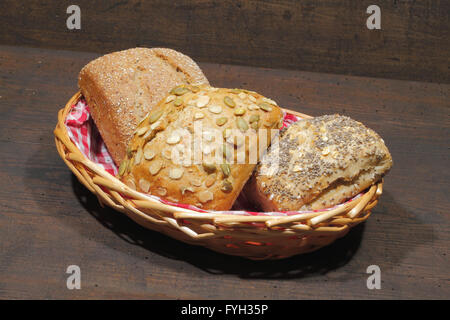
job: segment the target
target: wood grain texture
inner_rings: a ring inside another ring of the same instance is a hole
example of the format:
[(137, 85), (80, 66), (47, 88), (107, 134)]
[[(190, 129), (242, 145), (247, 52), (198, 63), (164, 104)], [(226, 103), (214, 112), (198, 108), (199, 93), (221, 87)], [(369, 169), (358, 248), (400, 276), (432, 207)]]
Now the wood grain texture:
[(0, 3), (0, 43), (18, 45), (98, 52), (108, 52), (138, 46), (152, 47), (157, 46), (169, 47), (182, 51), (198, 61), (345, 74), (446, 83), (450, 82), (449, 62), (450, 42), (450, 2), (446, 0), (424, 0), (418, 1), (396, 0), (379, 0), (375, 3), (380, 6), (382, 14), (381, 30), (368, 30), (366, 26), (367, 8), (374, 1), (362, 0), (282, 0), (249, 1), (239, 0), (178, 0), (174, 1), (158, 0), (93, 1), (81, 0), (76, 2), (81, 9), (81, 30), (67, 30), (66, 25), (66, 9), (71, 3), (64, 1), (21, 1), (5, 0)]
[[(338, 112), (352, 117), (377, 131), (386, 141), (394, 160), (394, 167), (385, 180), (384, 194), (369, 220), (332, 245), (316, 252), (278, 261), (255, 262), (218, 254), (203, 248), (187, 245), (141, 227), (120, 213), (99, 206), (96, 198), (76, 180), (56, 152), (52, 133), (58, 111), (77, 89), (76, 78), (81, 67), (98, 55), (92, 53), (0, 46), (0, 152), (3, 156), (0, 171), (0, 298), (81, 298), (168, 299), (179, 298), (256, 299), (387, 298), (428, 298), (448, 299), (450, 295), (449, 276), (450, 217), (449, 182), (450, 85), (332, 75), (304, 72), (202, 63), (201, 67), (213, 85), (227, 87), (241, 87), (255, 90), (276, 100), (281, 106), (314, 115)], [(66, 289), (66, 267), (72, 264), (80, 265), (82, 290)], [(382, 290), (368, 290), (366, 268), (373, 263), (381, 267)]]

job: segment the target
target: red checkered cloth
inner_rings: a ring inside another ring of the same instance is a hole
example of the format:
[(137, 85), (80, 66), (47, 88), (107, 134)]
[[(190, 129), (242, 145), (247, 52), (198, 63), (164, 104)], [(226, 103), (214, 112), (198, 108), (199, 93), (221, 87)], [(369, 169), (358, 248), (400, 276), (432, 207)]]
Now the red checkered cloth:
[[(82, 153), (86, 157), (93, 162), (102, 167), (109, 173), (114, 176), (118, 174), (118, 169), (112, 159), (100, 134), (93, 120), (90, 115), (89, 107), (83, 97), (73, 106), (65, 121), (69, 137), (72, 141)], [(249, 207), (242, 193), (235, 203), (231, 211), (220, 211), (220, 213), (243, 215), (270, 215), (283, 216), (303, 213), (307, 213), (306, 211), (268, 212), (255, 212), (244, 210)], [(199, 212), (213, 212), (211, 211), (203, 210), (191, 205), (176, 203), (171, 202), (153, 195), (146, 195), (152, 198), (166, 204)], [(300, 119), (293, 114), (285, 113), (282, 128), (286, 127)], [(328, 211), (337, 207), (333, 207), (319, 211)], [(360, 194), (347, 201), (351, 201), (362, 195)]]
[(65, 121), (69, 136), (78, 148), (88, 159), (104, 168), (109, 173), (115, 176), (119, 172), (109, 153), (104, 142), (99, 133), (98, 130), (90, 116), (90, 111), (89, 107), (84, 99), (80, 99), (76, 105), (73, 105)]

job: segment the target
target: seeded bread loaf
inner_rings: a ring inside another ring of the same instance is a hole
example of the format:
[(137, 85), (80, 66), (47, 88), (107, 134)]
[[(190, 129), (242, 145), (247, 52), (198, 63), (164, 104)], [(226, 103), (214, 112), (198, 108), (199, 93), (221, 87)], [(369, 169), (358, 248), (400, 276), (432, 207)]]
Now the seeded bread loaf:
[(220, 89), (207, 86), (189, 86), (183, 85), (175, 88), (139, 125), (127, 151), (127, 155), (120, 165), (119, 174), (122, 181), (132, 188), (138, 191), (155, 195), (171, 201), (194, 205), (203, 209), (220, 210), (230, 209), (256, 165), (260, 157), (260, 152), (266, 151), (271, 140), (281, 126), (283, 114), (275, 102), (254, 92), (236, 89)]
[(300, 120), (282, 131), (278, 146), (273, 145), (263, 157), (246, 189), (249, 198), (260, 205), (264, 211), (279, 211), (316, 210), (334, 206), (359, 193), (377, 181), (388, 172), (392, 165), (392, 158), (382, 139), (372, 130), (367, 128), (361, 123), (344, 116), (336, 115), (328, 115), (306, 120)]
[(88, 63), (81, 71), (79, 75), (78, 85), (90, 108), (90, 112), (115, 163), (119, 164), (125, 155), (127, 146), (139, 121), (165, 96), (170, 89), (179, 84), (208, 84), (208, 81), (200, 69), (192, 59), (174, 50), (161, 48), (134, 48), (105, 55)]

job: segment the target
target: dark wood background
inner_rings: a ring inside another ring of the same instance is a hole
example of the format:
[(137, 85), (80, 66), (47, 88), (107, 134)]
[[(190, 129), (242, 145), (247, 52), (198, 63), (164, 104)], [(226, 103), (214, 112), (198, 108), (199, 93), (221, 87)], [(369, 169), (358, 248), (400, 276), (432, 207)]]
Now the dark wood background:
[[(390, 78), (450, 83), (449, 61), (450, 45), (450, 0), (341, 0), (276, 0), (254, 1), (230, 0), (153, 0), (149, 1), (131, 0), (126, 1), (84, 0), (75, 1), (81, 7), (81, 30), (67, 30), (66, 25), (66, 9), (73, 1), (3, 0), (0, 4), (0, 43), (104, 53), (136, 46), (161, 46), (177, 49), (202, 62), (238, 64), (242, 65)], [(367, 7), (376, 3), (381, 9), (381, 30), (370, 30), (366, 29)]]
[[(177, 299), (334, 299), (351, 298), (450, 299), (449, 257), (450, 237), (450, 110), (449, 57), (449, 1), (294, 1), (120, 1), (113, 4), (106, 1), (77, 1), (82, 11), (82, 30), (69, 32), (65, 26), (69, 1), (4, 1), (0, 2), (0, 203), (0, 298)], [(241, 87), (255, 90), (277, 101), (282, 106), (315, 116), (338, 112), (363, 122), (383, 136), (393, 156), (394, 167), (385, 180), (384, 192), (370, 219), (333, 244), (316, 252), (278, 261), (255, 262), (218, 254), (203, 248), (187, 245), (139, 226), (119, 212), (99, 206), (96, 197), (80, 184), (57, 154), (53, 138), (58, 111), (77, 90), (76, 81), (79, 69), (102, 53), (137, 46), (166, 46), (181, 50), (197, 59), (212, 84), (221, 87)], [(373, 2), (382, 8), (382, 31), (370, 31), (365, 28), (365, 8)], [(381, 268), (382, 290), (368, 290), (366, 268), (374, 264)], [(81, 290), (68, 290), (66, 268), (73, 263), (81, 268)]]
[[(212, 84), (217, 86), (250, 88), (274, 99), (282, 106), (313, 115), (338, 112), (362, 121), (375, 130), (385, 139), (394, 159), (394, 167), (385, 180), (384, 192), (370, 219), (330, 246), (316, 252), (279, 261), (254, 262), (215, 253), (204, 248), (187, 245), (141, 227), (120, 213), (108, 208), (101, 208), (95, 196), (80, 184), (57, 154), (52, 132), (56, 124), (57, 113), (77, 89), (76, 78), (80, 68), (99, 54), (56, 50), (0, 46), (0, 153), (2, 157), (0, 174), (0, 298), (92, 298), (195, 299), (206, 298), (229, 299), (259, 299), (424, 298), (449, 299), (450, 295), (449, 273), (450, 217), (449, 181), (450, 85), (379, 79), (205, 63), (200, 64)], [(71, 264), (80, 265), (82, 290), (66, 289), (66, 267)], [(366, 268), (374, 264), (381, 267), (382, 290), (368, 290)]]

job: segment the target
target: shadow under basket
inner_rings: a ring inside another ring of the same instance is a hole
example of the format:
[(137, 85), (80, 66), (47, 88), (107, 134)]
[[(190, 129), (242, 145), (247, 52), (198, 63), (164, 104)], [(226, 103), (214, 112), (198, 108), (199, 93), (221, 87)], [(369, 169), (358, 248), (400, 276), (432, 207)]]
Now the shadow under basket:
[[(279, 259), (313, 251), (325, 246), (346, 235), (352, 227), (364, 221), (370, 216), (372, 208), (377, 204), (378, 198), (382, 193), (383, 181), (377, 182), (360, 195), (345, 203), (331, 209), (311, 212), (300, 212), (295, 214), (247, 215), (216, 212), (201, 212), (165, 204), (130, 188), (97, 164), (86, 158), (69, 137), (65, 120), (73, 105), (80, 101), (81, 95), (78, 91), (58, 113), (58, 122), (54, 131), (56, 147), (61, 157), (82, 184), (96, 195), (101, 205), (106, 205), (125, 214), (143, 227), (163, 233), (178, 240), (195, 245), (200, 245), (221, 253), (243, 257), (254, 260)], [(310, 118), (312, 117), (286, 109), (283, 111), (301, 118)]]

